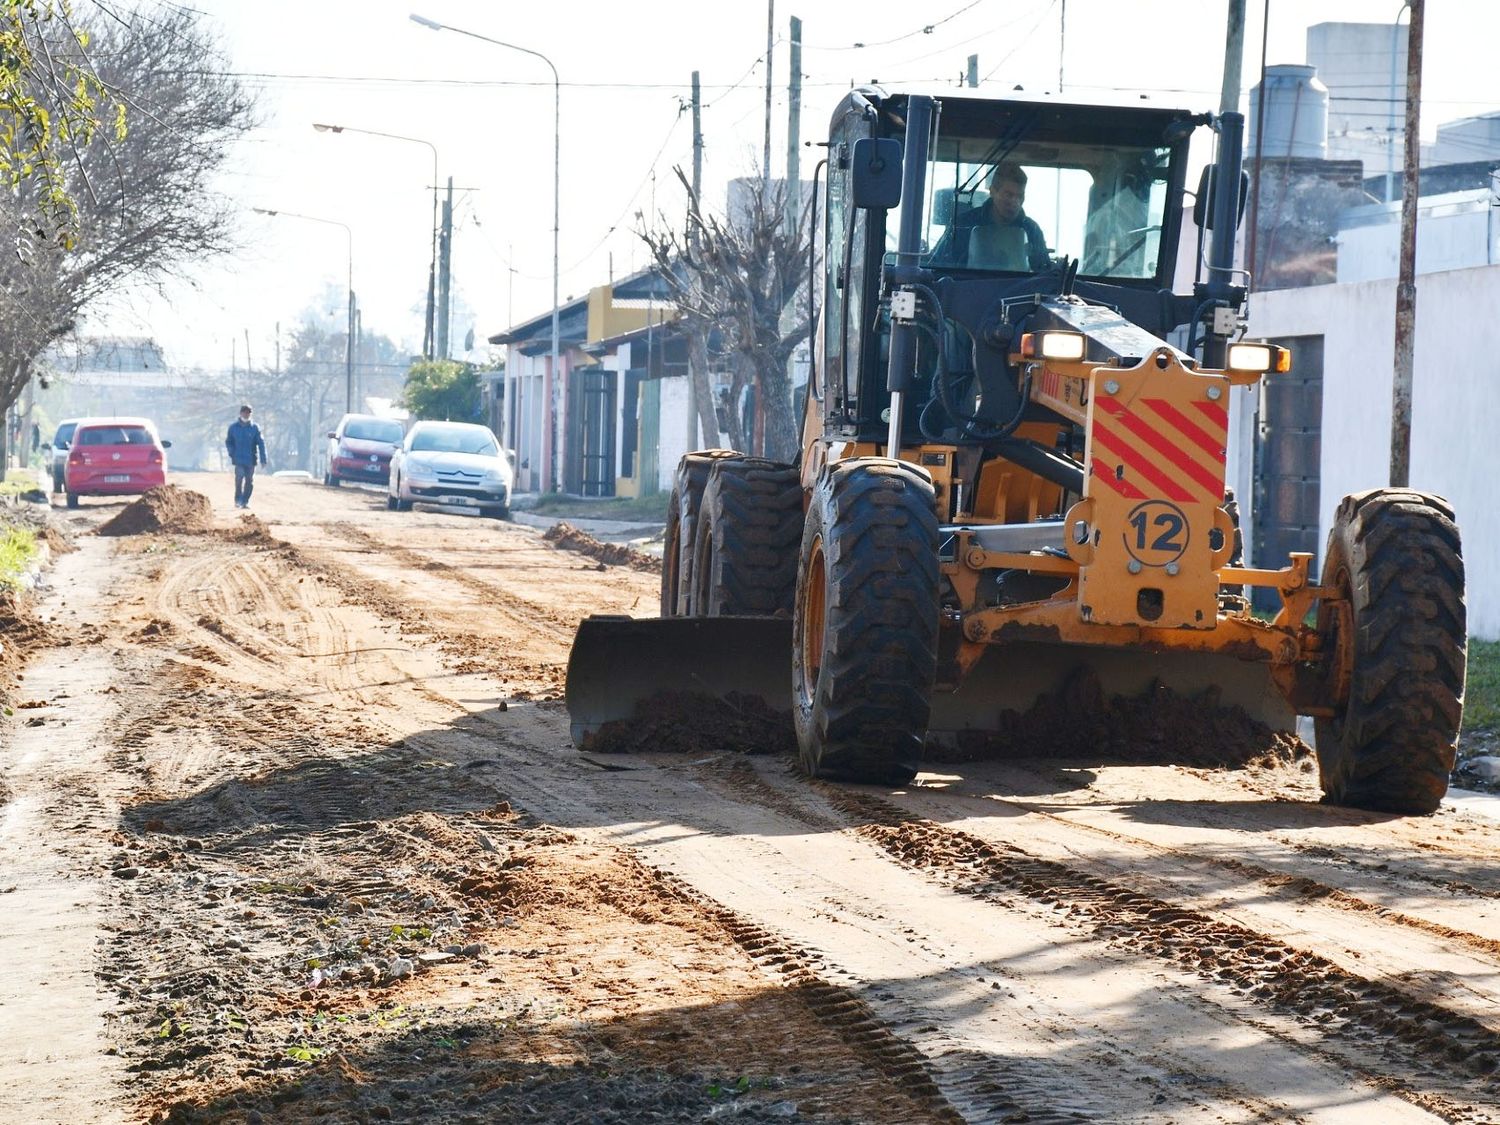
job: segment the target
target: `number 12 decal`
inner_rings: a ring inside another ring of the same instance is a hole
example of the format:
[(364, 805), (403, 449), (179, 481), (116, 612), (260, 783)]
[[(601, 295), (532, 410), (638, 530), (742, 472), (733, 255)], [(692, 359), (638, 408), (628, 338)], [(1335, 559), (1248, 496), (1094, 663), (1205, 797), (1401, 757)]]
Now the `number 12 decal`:
[(1125, 546), (1132, 557), (1148, 566), (1162, 566), (1179, 558), (1186, 551), (1189, 538), (1189, 524), (1183, 511), (1171, 503), (1160, 500), (1150, 500), (1137, 505), (1127, 518), (1129, 529), (1124, 536)]

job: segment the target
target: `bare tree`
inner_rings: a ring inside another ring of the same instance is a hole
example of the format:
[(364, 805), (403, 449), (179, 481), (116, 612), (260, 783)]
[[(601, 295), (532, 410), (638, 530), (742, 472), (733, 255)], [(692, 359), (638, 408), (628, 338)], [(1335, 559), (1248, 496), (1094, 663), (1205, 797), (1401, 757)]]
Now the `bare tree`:
[[(764, 453), (786, 462), (795, 459), (799, 439), (791, 398), (789, 360), (811, 331), (804, 301), (797, 298), (808, 281), (808, 210), (801, 208), (796, 223), (787, 223), (783, 184), (765, 185), (760, 176), (745, 179), (743, 204), (724, 215), (706, 214), (680, 167), (675, 171), (688, 196), (685, 228), (679, 231), (661, 219), (655, 228), (640, 232), (668, 285), (697, 356), (706, 358), (708, 338), (717, 329), (732, 359), (730, 402), (735, 405), (746, 385), (754, 387), (765, 416)], [(714, 436), (719, 430), (706, 374), (694, 377), (694, 397), (705, 434)], [(735, 447), (749, 450), (751, 443), (742, 431), (737, 410), (730, 409), (726, 428)]]
[(72, 329), (81, 313), (106, 296), (134, 287), (160, 287), (184, 267), (233, 248), (230, 201), (213, 193), (210, 182), (227, 155), (230, 141), (252, 124), (253, 101), (233, 77), (198, 13), (185, 6), (165, 6), (130, 18), (100, 15), (78, 36), (64, 24), (41, 31), (40, 51), (92, 75), (128, 111), (129, 129), (70, 133), (68, 158), (59, 165), (75, 210), (70, 239), (55, 238), (53, 186), (38, 178), (23, 179), (0, 202), (0, 220), (17, 233), (18, 254), (0, 256), (0, 412), (10, 407), (31, 377), (33, 363), (49, 344)]

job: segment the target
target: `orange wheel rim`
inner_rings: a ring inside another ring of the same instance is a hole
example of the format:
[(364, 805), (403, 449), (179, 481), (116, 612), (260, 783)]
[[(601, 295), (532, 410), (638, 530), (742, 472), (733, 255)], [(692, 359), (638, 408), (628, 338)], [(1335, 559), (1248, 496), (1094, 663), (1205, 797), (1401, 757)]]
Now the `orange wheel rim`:
[(801, 623), (803, 696), (810, 703), (814, 700), (822, 664), (826, 613), (826, 563), (821, 536), (814, 541), (809, 557), (805, 581), (805, 598)]

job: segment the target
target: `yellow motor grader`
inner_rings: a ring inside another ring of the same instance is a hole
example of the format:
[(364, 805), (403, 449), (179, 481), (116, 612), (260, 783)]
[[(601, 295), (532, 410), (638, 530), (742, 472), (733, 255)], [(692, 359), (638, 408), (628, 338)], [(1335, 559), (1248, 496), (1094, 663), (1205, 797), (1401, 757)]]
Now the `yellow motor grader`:
[[(1225, 489), (1231, 390), (1289, 370), (1291, 355), (1273, 344), (1235, 340), (1247, 292), (1233, 268), (1235, 234), (1243, 211), (1242, 118), (1139, 105), (1118, 107), (992, 97), (895, 93), (872, 87), (851, 91), (833, 114), (821, 203), (821, 299), (798, 465), (718, 450), (690, 453), (680, 462), (669, 506), (659, 619), (590, 618), (579, 627), (566, 686), (575, 740), (582, 745), (607, 722), (628, 719), (642, 700), (665, 689), (757, 697), (793, 715), (803, 767), (814, 776), (890, 785), (911, 780), (926, 744), (981, 734), (1085, 667), (1111, 695), (1138, 695), (1162, 684), (1290, 730), (1297, 715), (1313, 716), (1322, 785), (1330, 802), (1399, 812), (1430, 813), (1445, 793), (1461, 716), (1466, 647), (1463, 566), (1453, 511), (1441, 498), (1406, 489), (1376, 489), (1341, 500), (1318, 575), (1305, 553), (1272, 570), (1241, 565), (1236, 509)], [(1206, 273), (1186, 294), (1172, 292), (1189, 193)], [(1191, 194), (1185, 186), (1189, 139), (1200, 126), (1216, 132), (1218, 157)], [(1245, 587), (1274, 589), (1281, 608), (1269, 619), (1251, 613)]]

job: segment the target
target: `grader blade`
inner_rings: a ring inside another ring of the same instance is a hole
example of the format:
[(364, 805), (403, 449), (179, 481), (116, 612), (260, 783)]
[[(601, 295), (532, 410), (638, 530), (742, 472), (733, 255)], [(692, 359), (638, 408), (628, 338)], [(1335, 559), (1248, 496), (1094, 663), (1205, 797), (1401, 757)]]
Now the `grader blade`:
[[(1274, 731), (1289, 732), (1295, 730), (1295, 716), (1264, 664), (1213, 653), (1163, 652), (1032, 642), (1018, 642), (991, 647), (954, 692), (933, 692), (928, 741), (944, 745), (955, 744), (962, 732), (992, 730), (1002, 711), (1027, 712), (1042, 696), (1055, 696), (1079, 674), (1093, 675), (1104, 697), (1138, 698), (1161, 686), (1188, 700), (1202, 700), (1206, 705), (1235, 708)], [(1036, 753), (1045, 756), (1049, 747), (1037, 746)]]
[(737, 617), (641, 619), (598, 615), (585, 618), (579, 625), (568, 664), (566, 695), (573, 742), (580, 747), (607, 722), (631, 719), (640, 703), (667, 692), (759, 698), (771, 710), (788, 711), (791, 704), (791, 623), (788, 619)]

